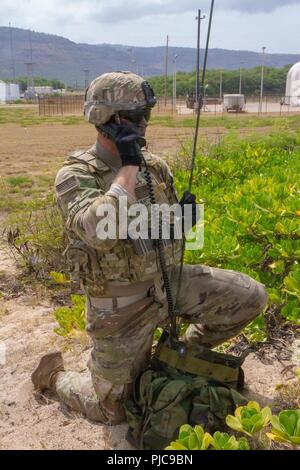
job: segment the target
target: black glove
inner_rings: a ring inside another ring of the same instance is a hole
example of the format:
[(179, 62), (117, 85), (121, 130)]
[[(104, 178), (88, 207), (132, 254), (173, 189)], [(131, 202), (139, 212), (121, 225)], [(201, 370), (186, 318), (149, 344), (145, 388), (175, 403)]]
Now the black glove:
[(134, 126), (128, 125), (118, 125), (114, 137), (114, 141), (119, 151), (122, 162), (122, 166), (127, 166), (131, 165), (140, 167), (142, 160), (141, 145), (143, 140), (139, 135), (137, 130)]
[[(190, 225), (186, 228), (191, 228), (195, 226), (199, 220), (197, 212), (197, 207), (196, 196), (192, 194), (188, 191), (186, 191), (183, 196), (179, 203), (182, 209), (182, 222), (181, 220), (182, 228), (182, 234), (184, 234), (185, 227), (184, 220), (185, 220), (184, 207), (186, 205), (192, 205), (192, 225)], [(170, 239), (173, 240), (175, 239), (175, 229), (174, 224), (170, 224)], [(180, 223), (180, 221), (177, 222)]]
[(184, 227), (184, 216), (185, 218), (184, 209), (184, 205), (192, 205), (192, 226), (190, 227), (194, 227), (197, 223), (198, 222), (197, 211), (197, 207), (196, 196), (192, 194), (188, 191), (185, 191), (182, 198), (179, 202), (180, 205), (182, 209), (183, 225), (183, 229)]

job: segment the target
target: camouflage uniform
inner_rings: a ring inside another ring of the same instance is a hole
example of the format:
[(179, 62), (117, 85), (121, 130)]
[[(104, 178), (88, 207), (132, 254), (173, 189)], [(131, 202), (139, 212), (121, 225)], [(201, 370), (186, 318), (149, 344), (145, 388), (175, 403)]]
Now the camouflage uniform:
[[(117, 171), (102, 161), (106, 151), (98, 143), (87, 152), (77, 152), (70, 157), (58, 174), (55, 183), (58, 204), (63, 216), (70, 243), (66, 253), (73, 267), (73, 274), (80, 280), (87, 297), (87, 330), (93, 342), (93, 348), (88, 365), (91, 375), (85, 375), (72, 372), (61, 372), (56, 383), (56, 389), (60, 399), (74, 409), (80, 411), (92, 420), (115, 424), (125, 419), (122, 403), (129, 396), (132, 383), (136, 375), (147, 363), (150, 357), (153, 333), (156, 327), (165, 323), (168, 318), (166, 301), (162, 300), (152, 286), (159, 285), (160, 271), (156, 251), (151, 251), (141, 257), (135, 253), (132, 243), (126, 240), (99, 240), (96, 236), (96, 226), (99, 219), (96, 215), (97, 206), (108, 203), (118, 207), (117, 198), (108, 193)], [(183, 271), (179, 309), (184, 322), (190, 323), (184, 340), (213, 347), (236, 335), (262, 311), (268, 299), (264, 286), (243, 274), (199, 265), (195, 266), (186, 265)], [(171, 174), (165, 162), (144, 149), (143, 153), (149, 167), (158, 203), (165, 202), (173, 203), (177, 201)], [(133, 292), (144, 300), (150, 293), (154, 295), (154, 302), (135, 316), (127, 310), (125, 317), (123, 310), (118, 308), (118, 297), (127, 297)], [(175, 240), (166, 247), (166, 256), (172, 288), (176, 296), (181, 243)], [(136, 198), (147, 203), (148, 193), (142, 167), (137, 177)], [(106, 298), (115, 298), (114, 308), (107, 309), (103, 307)], [(105, 155), (113, 160), (114, 156)]]

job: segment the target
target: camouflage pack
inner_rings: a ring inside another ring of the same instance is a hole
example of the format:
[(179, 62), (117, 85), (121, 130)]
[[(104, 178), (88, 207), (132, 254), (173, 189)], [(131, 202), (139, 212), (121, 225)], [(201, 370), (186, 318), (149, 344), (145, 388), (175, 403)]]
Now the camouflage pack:
[[(200, 424), (207, 431), (212, 433), (223, 428), (226, 416), (234, 411), (236, 407), (245, 404), (246, 400), (237, 390), (243, 385), (241, 365), (243, 359), (216, 353), (199, 346), (196, 351), (189, 351), (185, 359), (180, 357), (175, 350), (163, 344), (155, 354), (150, 367), (139, 375), (134, 384), (133, 398), (125, 403), (125, 409), (129, 426), (127, 440), (137, 448), (155, 450), (163, 449), (173, 440), (177, 438), (179, 428), (185, 424), (195, 425)], [(166, 357), (166, 351), (172, 352), (173, 361)], [(194, 371), (190, 374), (186, 369)]]

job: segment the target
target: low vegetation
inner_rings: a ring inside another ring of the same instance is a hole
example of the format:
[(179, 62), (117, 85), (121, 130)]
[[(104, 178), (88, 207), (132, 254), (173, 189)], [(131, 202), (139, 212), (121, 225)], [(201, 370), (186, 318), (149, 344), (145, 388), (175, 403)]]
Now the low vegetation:
[(29, 106), (28, 108), (24, 107), (17, 108), (15, 107), (6, 107), (0, 108), (0, 124), (18, 124), (23, 127), (26, 127), (35, 125), (56, 123), (60, 123), (64, 125), (71, 125), (85, 123), (83, 116), (46, 116), (39, 116), (37, 107), (33, 107)]
[[(281, 312), (283, 319), (298, 325), (300, 324), (300, 310), (299, 306), (300, 294), (300, 206), (299, 202), (300, 184), (300, 139), (296, 133), (279, 133), (271, 136), (239, 141), (231, 137), (226, 138), (221, 145), (210, 148), (208, 152), (202, 152), (197, 161), (193, 187), (199, 201), (205, 203), (205, 243), (202, 251), (186, 252), (186, 261), (193, 264), (198, 263), (244, 272), (266, 285), (270, 296), (269, 312)], [(178, 191), (183, 191), (187, 185), (187, 171), (183, 168), (175, 171)], [(253, 339), (263, 339), (263, 319), (259, 318), (253, 325)]]
[[(225, 114), (218, 116), (202, 116), (201, 121), (201, 125), (206, 128), (213, 128), (218, 127), (228, 129), (239, 129), (243, 128), (247, 129), (252, 128), (273, 127), (280, 130), (291, 129), (300, 129), (300, 115), (283, 116), (281, 117), (246, 115), (242, 116), (234, 114), (230, 116)], [(194, 128), (196, 123), (196, 117), (185, 117), (159, 116), (154, 115), (151, 120), (151, 125), (158, 125), (166, 127), (173, 127)]]
[(278, 415), (273, 415), (270, 408), (266, 407), (262, 410), (257, 402), (250, 402), (245, 406), (236, 409), (234, 416), (228, 415), (226, 419), (226, 423), (229, 428), (237, 433), (243, 434), (248, 437), (238, 437), (222, 432), (215, 432), (213, 436), (208, 433), (205, 433), (202, 427), (198, 425), (194, 427), (187, 425), (183, 425), (180, 429), (178, 439), (170, 443), (166, 450), (178, 451), (181, 450), (238, 450), (270, 450), (272, 446), (272, 442), (278, 442), (284, 445), (288, 449), (295, 449), (299, 448), (300, 442), (300, 410), (283, 410)]

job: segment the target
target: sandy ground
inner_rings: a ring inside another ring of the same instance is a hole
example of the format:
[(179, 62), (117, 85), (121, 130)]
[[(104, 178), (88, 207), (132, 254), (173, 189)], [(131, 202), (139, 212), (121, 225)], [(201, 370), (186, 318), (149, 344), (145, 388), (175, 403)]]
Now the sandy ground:
[[(85, 365), (88, 354), (87, 346), (81, 341), (75, 339), (71, 341), (65, 340), (56, 335), (53, 330), (56, 325), (52, 314), (53, 308), (45, 293), (32, 292), (30, 288), (20, 294), (13, 291), (18, 291), (18, 285), (13, 286), (13, 281), (17, 273), (14, 263), (2, 244), (0, 250), (0, 272), (1, 292), (5, 291), (5, 282), (9, 288), (5, 299), (0, 300), (0, 342), (2, 352), (0, 370), (1, 381), (0, 396), (0, 449), (131, 449), (130, 445), (125, 441), (125, 437), (127, 428), (126, 424), (113, 427), (99, 425), (90, 422), (77, 414), (72, 413), (50, 396), (42, 399), (34, 395), (30, 379), (30, 374), (37, 364), (40, 356), (47, 352), (59, 349), (63, 352), (66, 367), (78, 371), (82, 371), (86, 369)], [(6, 350), (5, 364), (3, 354), (3, 344)]]
[[(45, 289), (24, 288), (18, 279), (20, 274), (4, 243), (0, 242), (0, 439), (0, 449), (132, 449), (125, 439), (127, 428), (126, 424), (112, 428), (92, 423), (62, 406), (51, 396), (42, 398), (34, 396), (29, 375), (37, 364), (41, 355), (59, 348), (63, 353), (66, 367), (77, 371), (86, 371), (86, 362), (89, 352), (88, 340), (81, 336), (73, 339), (63, 339), (52, 332), (56, 325), (52, 312), (54, 307)], [(6, 176), (21, 174), (36, 175), (46, 174), (51, 177), (69, 152), (77, 148), (88, 148), (96, 138), (93, 127), (86, 125), (63, 126), (59, 124), (35, 126), (27, 128), (8, 124), (0, 127), (0, 174)], [(282, 375), (283, 368), (294, 363), (292, 360), (287, 362), (277, 360), (276, 356), (266, 355), (260, 359), (254, 354), (250, 354), (245, 363), (245, 372), (249, 398), (257, 399), (262, 405), (272, 400), (275, 396), (275, 386), (286, 379)], [(152, 125), (149, 129), (149, 144), (152, 151), (169, 156), (178, 153), (184, 140), (194, 134), (192, 129), (161, 128)], [(218, 129), (206, 129), (212, 140), (218, 137)]]
[[(96, 133), (94, 127), (87, 124), (73, 125), (68, 126), (59, 124), (33, 126), (25, 127), (18, 126), (14, 124), (6, 124), (0, 126), (0, 174), (3, 176), (9, 176), (19, 174), (52, 174), (61, 164), (66, 158), (68, 154), (77, 149), (86, 149), (92, 146), (96, 138)], [(169, 154), (175, 155), (180, 150), (182, 142), (192, 138), (193, 134), (193, 129), (185, 128), (162, 128), (158, 126), (151, 126), (148, 131), (149, 148), (152, 152), (167, 156)]]

